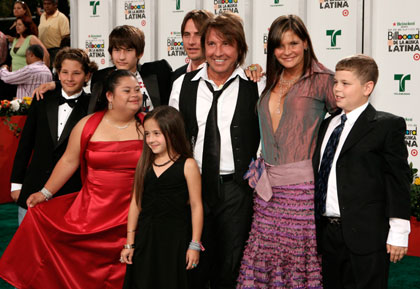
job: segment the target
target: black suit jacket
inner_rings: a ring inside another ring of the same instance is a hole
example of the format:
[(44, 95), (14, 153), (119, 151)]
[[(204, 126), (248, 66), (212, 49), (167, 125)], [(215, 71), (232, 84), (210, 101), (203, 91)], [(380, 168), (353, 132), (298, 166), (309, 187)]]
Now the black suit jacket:
[[(80, 119), (87, 115), (87, 111), (90, 95), (83, 92), (79, 98), (69, 117), (59, 140), (57, 139), (58, 117), (58, 98), (61, 94), (61, 85), (54, 90), (46, 93), (43, 100), (38, 101), (34, 100), (31, 104), (15, 157), (11, 177), (11, 182), (23, 184), (22, 189), (17, 203), (22, 207), (26, 208), (26, 201), (30, 194), (34, 193), (42, 189), (42, 188), (50, 176), (56, 164), (63, 154), (66, 148), (71, 131)], [(66, 183), (54, 196), (62, 195), (80, 190), (81, 186), (80, 172), (78, 169)]]
[[(161, 105), (167, 105), (169, 101), (169, 98), (172, 87), (172, 83), (171, 78), (172, 68), (166, 60), (158, 60), (160, 61), (149, 62), (139, 65), (137, 69), (142, 77), (152, 103), (154, 107)], [(94, 110), (97, 100), (103, 92), (105, 82), (107, 78), (116, 68), (115, 66), (102, 69), (94, 73), (91, 80), (91, 91), (92, 95), (88, 110), (91, 114)]]
[(171, 75), (172, 81), (172, 83), (178, 78), (182, 75), (186, 73), (187, 72), (188, 64), (186, 64), (173, 71), (172, 73), (172, 77)]
[[(343, 234), (346, 245), (353, 252), (357, 254), (367, 254), (377, 250), (384, 249), (389, 231), (389, 218), (410, 219), (410, 204), (409, 193), (411, 180), (409, 167), (407, 161), (408, 155), (404, 138), (406, 127), (404, 119), (388, 113), (377, 111), (369, 104), (365, 111), (358, 118), (346, 139), (336, 163), (337, 189)], [(320, 129), (317, 144), (313, 159), (315, 178), (317, 182), (321, 147), (324, 137), (332, 116), (322, 122)], [(319, 219), (317, 225), (317, 232), (318, 246), (322, 253), (321, 241), (322, 230)]]

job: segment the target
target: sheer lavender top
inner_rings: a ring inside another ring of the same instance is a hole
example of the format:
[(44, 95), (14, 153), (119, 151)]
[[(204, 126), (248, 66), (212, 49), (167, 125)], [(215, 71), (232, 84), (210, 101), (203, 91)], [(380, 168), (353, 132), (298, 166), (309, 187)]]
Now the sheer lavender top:
[(315, 148), (317, 139), (319, 126), (325, 117), (327, 111), (331, 113), (337, 109), (335, 98), (333, 94), (334, 73), (318, 62), (312, 62), (312, 71), (307, 71), (292, 87), (287, 94), (284, 102), (283, 113), (276, 131), (274, 133), (269, 110), (268, 102), (271, 90), (261, 97), (258, 107), (261, 137), (262, 155), (266, 163), (273, 165), (282, 165), (301, 161), (311, 159)]

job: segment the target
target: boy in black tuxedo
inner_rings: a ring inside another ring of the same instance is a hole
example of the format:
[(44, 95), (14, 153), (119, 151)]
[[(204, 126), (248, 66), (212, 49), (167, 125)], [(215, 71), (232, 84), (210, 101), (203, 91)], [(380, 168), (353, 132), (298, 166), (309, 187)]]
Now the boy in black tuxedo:
[(406, 254), (408, 242), (410, 209), (409, 191), (410, 183), (410, 170), (406, 160), (408, 155), (404, 139), (406, 127), (404, 119), (386, 112), (376, 111), (368, 101), (378, 78), (378, 69), (374, 59), (364, 55), (356, 55), (340, 60), (336, 66), (334, 92), (338, 106), (342, 111), (324, 120), (320, 128), (318, 141), (313, 160), (316, 184), (315, 189), (315, 208), (317, 220), (317, 231), (318, 249), (322, 255), (324, 288), (328, 289), (351, 288), (387, 288), (389, 261), (397, 262)]
[[(27, 206), (26, 201), (30, 195), (41, 190), (43, 186), (48, 179), (55, 165), (64, 153), (72, 129), (80, 119), (87, 115), (90, 94), (84, 92), (83, 87), (89, 81), (91, 74), (97, 70), (97, 64), (90, 61), (86, 53), (80, 49), (65, 48), (57, 53), (54, 66), (58, 72), (60, 82), (56, 89), (45, 94), (44, 100), (33, 100), (31, 104), (15, 157), (11, 177), (11, 197), (19, 204), (18, 217), (20, 224), (26, 212)], [(80, 173), (78, 170), (57, 193), (56, 196), (78, 191), (81, 187)]]

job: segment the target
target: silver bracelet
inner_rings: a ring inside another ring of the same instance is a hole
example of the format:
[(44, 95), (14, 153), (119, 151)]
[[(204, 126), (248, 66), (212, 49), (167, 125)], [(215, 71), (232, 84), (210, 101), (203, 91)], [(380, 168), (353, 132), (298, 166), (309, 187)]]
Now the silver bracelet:
[(126, 249), (135, 249), (135, 244), (124, 244), (123, 248)]
[(47, 201), (51, 199), (53, 195), (52, 194), (49, 190), (44, 187), (43, 187), (40, 192), (44, 195), (45, 199), (45, 201)]

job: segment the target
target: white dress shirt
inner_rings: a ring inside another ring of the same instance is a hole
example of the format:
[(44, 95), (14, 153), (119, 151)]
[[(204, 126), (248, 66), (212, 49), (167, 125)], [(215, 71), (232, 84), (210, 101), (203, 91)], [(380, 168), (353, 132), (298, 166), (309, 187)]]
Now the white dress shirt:
[(145, 93), (148, 96), (146, 102), (146, 107), (149, 107), (149, 110), (147, 111), (152, 111), (153, 109), (154, 108), (149, 94), (144, 83), (140, 74), (137, 70), (135, 74), (138, 82), (139, 82), (140, 88), (141, 93), (144, 98)]
[[(326, 203), (326, 210), (324, 215), (330, 217), (340, 217), (340, 212), (338, 200), (337, 189), (336, 164), (339, 155), (347, 137), (358, 118), (367, 107), (369, 103), (368, 102), (346, 114), (347, 120), (344, 125), (344, 127), (339, 140), (332, 164), (328, 180)], [(390, 218), (389, 222), (390, 226), (390, 230), (388, 236), (387, 243), (391, 245), (398, 246), (407, 247), (408, 243), (408, 235), (410, 231), (410, 222), (407, 220), (396, 218)], [(328, 141), (333, 131), (341, 122), (341, 115), (345, 113), (343, 112), (339, 115), (335, 116), (330, 122), (322, 143), (321, 150), (321, 160)]]
[[(230, 128), (238, 99), (239, 87), (239, 77), (247, 80), (244, 70), (238, 66), (226, 82), (233, 78), (237, 77), (222, 93), (218, 100), (217, 109), (217, 122), (221, 139), (220, 166), (220, 174), (230, 174), (235, 172), (232, 143), (231, 140)], [(194, 157), (201, 171), (202, 165), (202, 159), (204, 143), (204, 137), (207, 117), (211, 107), (213, 99), (213, 94), (206, 85), (205, 81), (209, 82), (213, 87), (214, 91), (222, 89), (223, 85), (217, 86), (213, 81), (208, 78), (207, 69), (207, 63), (204, 63), (203, 68), (193, 77), (191, 81), (199, 81), (197, 95), (196, 112), (196, 116), (198, 127), (198, 132), (194, 150)], [(182, 85), (185, 75), (182, 75), (174, 82), (169, 102), (169, 105), (179, 110), (179, 97)], [(261, 93), (266, 83), (258, 82), (258, 92)]]
[[(62, 103), (64, 104), (59, 105), (58, 110), (57, 142), (58, 141), (63, 131), (69, 117), (73, 109), (73, 108), (68, 105), (67, 103)], [(83, 92), (83, 90), (82, 90), (78, 93), (71, 96), (68, 96), (62, 88), (61, 94), (62, 93), (63, 98), (70, 99), (75, 99), (79, 97)], [(16, 183), (11, 183), (11, 191), (17, 190), (21, 190), (22, 186), (22, 184)], [(77, 99), (76, 102), (77, 104)]]

